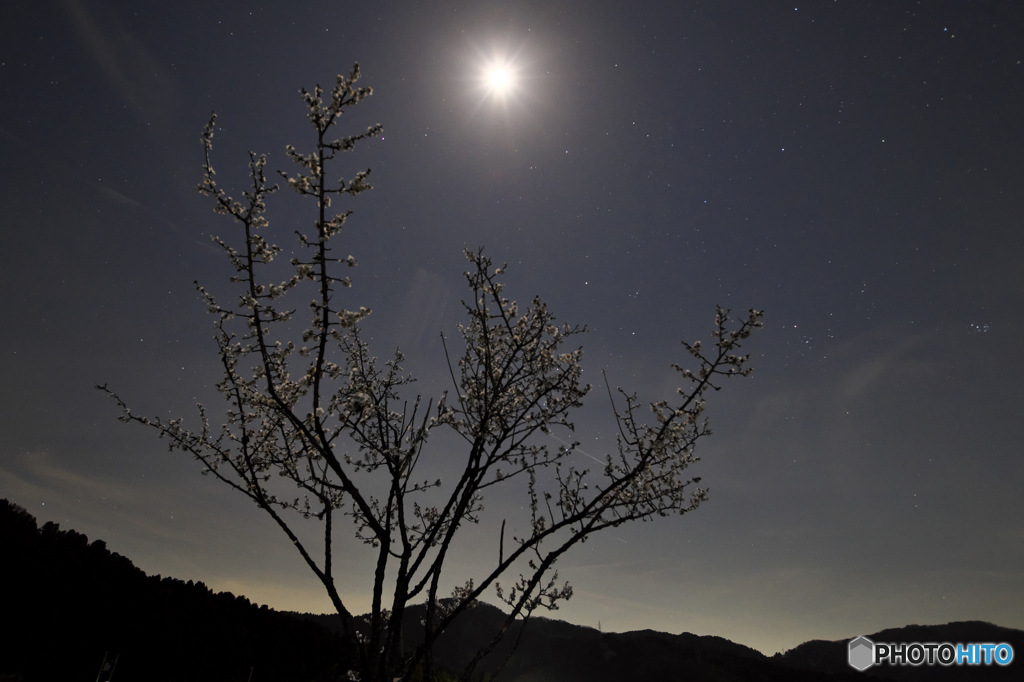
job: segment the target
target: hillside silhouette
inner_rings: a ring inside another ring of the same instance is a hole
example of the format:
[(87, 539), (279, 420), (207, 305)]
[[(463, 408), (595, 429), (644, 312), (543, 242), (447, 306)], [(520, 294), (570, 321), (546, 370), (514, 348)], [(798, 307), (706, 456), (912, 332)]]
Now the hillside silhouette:
[[(42, 527), (22, 507), (0, 499), (0, 576), (3, 630), (0, 634), (0, 682), (64, 682), (94, 679), (105, 654), (120, 654), (114, 678), (116, 682), (214, 681), (334, 682), (343, 678), (354, 653), (341, 636), (339, 616), (279, 612), (227, 592), (215, 593), (202, 583), (147, 575), (125, 557), (109, 551), (101, 539), (90, 543), (85, 535), (46, 522)], [(650, 680), (798, 682), (872, 680), (957, 682), (1024, 679), (1020, 660), (1008, 666), (880, 666), (857, 673), (846, 664), (846, 641), (809, 641), (773, 658), (719, 637), (642, 631), (612, 634), (547, 618), (532, 618), (525, 627), (518, 621), (477, 670), (487, 680), (504, 664), (498, 680), (512, 682), (638, 682)], [(448, 670), (460, 670), (503, 624), (505, 613), (481, 602), (446, 630), (435, 649), (435, 660)], [(974, 621), (931, 626), (910, 626), (866, 635), (876, 642), (1008, 642), (1018, 656), (1024, 656), (1024, 632)], [(409, 609), (405, 648), (415, 647), (422, 604)]]
[[(983, 621), (967, 621), (931, 626), (911, 625), (865, 635), (874, 642), (895, 643), (923, 642), (978, 643), (1010, 643), (1015, 653), (1013, 662), (1006, 667), (977, 665), (925, 666), (873, 666), (860, 675), (871, 679), (888, 679), (901, 682), (914, 682), (918, 680), (934, 680), (938, 682), (966, 682), (990, 680), (1024, 680), (1024, 664), (1018, 657), (1024, 656), (1024, 631), (1001, 627)], [(848, 641), (824, 641), (816, 640), (803, 643), (783, 654), (778, 654), (772, 659), (796, 668), (832, 672), (848, 671), (845, 658)]]
[(253, 682), (312, 679), (328, 675), (333, 665), (346, 659), (341, 639), (318, 625), (256, 604), (227, 592), (215, 593), (202, 583), (145, 574), (127, 558), (109, 551), (101, 539), (90, 543), (85, 535), (48, 522), (41, 527), (23, 508), (0, 499), (0, 584), (3, 590), (2, 609), (3, 633), (0, 642), (0, 679), (34, 682), (94, 681), (105, 654), (120, 655), (113, 680), (162, 682), (180, 680), (231, 682)]

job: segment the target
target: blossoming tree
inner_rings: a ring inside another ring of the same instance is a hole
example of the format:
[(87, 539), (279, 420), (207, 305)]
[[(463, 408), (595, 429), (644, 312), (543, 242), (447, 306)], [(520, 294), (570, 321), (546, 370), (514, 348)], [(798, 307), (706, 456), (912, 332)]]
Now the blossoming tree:
[[(697, 440), (711, 433), (703, 414), (706, 393), (722, 379), (750, 373), (739, 346), (762, 321), (758, 310), (735, 324), (718, 308), (711, 347), (683, 343), (697, 365), (695, 372), (673, 364), (685, 385), (674, 402), (650, 403), (647, 420), (638, 397), (621, 391), (609, 414), (618, 426), (617, 447), (595, 472), (572, 464), (577, 442), (552, 450), (539, 435), (574, 427), (569, 416), (592, 387), (581, 382), (581, 347), (570, 347), (584, 328), (559, 325), (539, 298), (524, 310), (503, 295), (502, 270), (480, 252), (467, 251), (467, 323), (459, 327), (463, 349), (457, 358), (446, 344), (453, 387), (434, 400), (406, 402), (401, 393), (413, 379), (403, 370), (401, 352), (381, 364), (360, 336), (359, 321), (371, 311), (340, 308), (338, 289), (351, 283), (336, 270), (357, 265), (353, 256), (336, 257), (333, 242), (352, 211), (330, 213), (332, 202), (369, 190), (368, 170), (331, 184), (326, 169), (338, 154), (381, 132), (380, 124), (350, 137), (329, 138), (342, 113), (373, 92), (357, 85), (358, 64), (348, 76), (339, 76), (327, 101), (320, 87), (302, 92), (317, 139), (311, 154), (286, 147), (299, 172), (281, 175), (291, 189), (317, 203), (312, 233), (297, 233), (304, 257), (291, 259), (294, 274), (278, 284), (267, 280), (263, 270), (282, 250), (264, 238), (266, 198), (277, 189), (265, 179), (265, 157), (250, 153), (250, 187), (240, 202), (232, 199), (216, 182), (211, 157), (215, 115), (201, 135), (206, 156), (199, 191), (213, 199), (215, 210), (240, 224), (237, 246), (215, 237), (236, 272), (230, 279), (241, 289), (236, 304), (226, 305), (196, 284), (216, 322), (216, 340), (224, 375), (216, 387), (230, 403), (224, 424), (213, 428), (202, 405), (198, 427), (133, 414), (120, 397), (102, 385), (122, 408), (121, 420), (145, 424), (203, 463), (203, 470), (250, 499), (280, 526), (323, 585), (359, 653), (351, 678), (374, 682), (419, 673), (432, 677), (431, 649), (442, 632), (486, 592), (495, 594), (510, 609), (504, 626), (462, 673), (466, 680), (512, 622), (571, 597), (572, 587), (557, 580), (556, 560), (594, 533), (631, 522), (693, 511), (708, 495), (687, 473)], [(493, 571), (466, 580), (450, 594), (440, 592), (447, 560), (466, 523), (477, 521), (490, 488), (513, 479), (522, 479), (529, 518), (526, 532), (505, 542), (503, 524)], [(355, 535), (373, 551), (372, 606), (365, 625), (353, 616), (338, 592), (331, 545), (339, 516), (353, 521)], [(439, 429), (453, 430), (464, 444), (457, 481), (428, 480), (431, 436)], [(302, 341), (286, 341), (295, 312), (281, 306), (294, 289), (313, 290)], [(405, 626), (422, 630), (415, 649), (404, 651), (402, 632), (410, 604), (424, 602), (424, 616)], [(322, 523), (321, 539), (315, 548), (292, 530), (297, 517)], [(290, 482), (298, 492), (283, 493), (276, 475)]]

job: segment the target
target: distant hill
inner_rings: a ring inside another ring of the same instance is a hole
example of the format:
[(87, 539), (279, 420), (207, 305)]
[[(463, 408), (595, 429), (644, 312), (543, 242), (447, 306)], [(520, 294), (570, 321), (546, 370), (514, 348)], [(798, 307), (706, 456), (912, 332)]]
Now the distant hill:
[(147, 575), (126, 558), (108, 550), (101, 539), (90, 544), (86, 536), (49, 522), (39, 528), (34, 518), (19, 506), (0, 499), (0, 680), (32, 682), (94, 681), (105, 654), (120, 654), (114, 679), (130, 682), (187, 680), (201, 682), (248, 682), (261, 682), (306, 681), (328, 673), (336, 662), (345, 660), (341, 640), (330, 631), (229, 593), (214, 593), (203, 584)]
[[(511, 652), (523, 624), (513, 625), (497, 649), (477, 669), (492, 674), (506, 661), (499, 680), (503, 682), (615, 682), (657, 680), (790, 682), (889, 680), (894, 682), (1024, 680), (1024, 658), (1007, 666), (877, 666), (860, 673), (847, 665), (847, 640), (806, 642), (783, 654), (767, 657), (753, 649), (719, 637), (685, 633), (674, 635), (648, 630), (623, 633), (603, 633), (595, 629), (538, 617), (527, 623), (518, 647)], [(1019, 656), (1024, 657), (1024, 632), (977, 621), (930, 626), (913, 625), (865, 635), (872, 641), (890, 643), (923, 642), (1007, 642)], [(436, 660), (450, 670), (461, 670), (504, 622), (506, 615), (491, 605), (479, 603), (441, 637), (436, 650)], [(341, 620), (335, 615), (310, 616), (302, 615), (338, 632)], [(411, 607), (407, 622), (418, 622), (422, 616), (422, 605)], [(417, 638), (409, 635), (405, 644), (416, 645)]]
[[(115, 682), (207, 681), (250, 682), (336, 682), (353, 653), (342, 642), (339, 616), (281, 613), (229, 593), (214, 593), (203, 584), (146, 575), (123, 556), (110, 552), (100, 540), (90, 543), (84, 535), (49, 522), (40, 527), (24, 509), (0, 499), (0, 623), (0, 682), (67, 682), (94, 679), (105, 652), (120, 655)], [(774, 658), (719, 637), (653, 632), (607, 633), (546, 618), (534, 618), (524, 627), (518, 622), (477, 670), (490, 676), (504, 663), (499, 682), (636, 682), (680, 680), (691, 682), (800, 682), (890, 680), (894, 682), (1024, 680), (1024, 663), (1016, 660), (1010, 666), (872, 667), (862, 674), (846, 665), (846, 641), (810, 641)], [(434, 654), (439, 665), (459, 671), (503, 624), (506, 615), (494, 607), (480, 602), (444, 633)], [(912, 626), (866, 635), (876, 642), (1007, 642), (1024, 658), (1024, 632), (975, 621), (932, 626)], [(410, 608), (405, 645), (415, 647), (422, 604)]]
[[(1006, 667), (977, 665), (952, 666), (874, 666), (862, 673), (862, 678), (887, 679), (902, 682), (911, 682), (919, 680), (934, 680), (938, 682), (973, 682), (989, 680), (1024, 680), (1024, 631), (1001, 627), (982, 621), (967, 621), (931, 626), (912, 625), (865, 635), (874, 642), (895, 643), (921, 642), (978, 643), (1008, 643), (1014, 648), (1015, 660)], [(822, 641), (817, 640), (804, 643), (782, 654), (777, 654), (771, 659), (796, 668), (836, 673), (850, 670), (846, 663), (847, 641)]]
[[(718, 637), (687, 634), (673, 635), (648, 630), (624, 633), (603, 633), (595, 629), (544, 618), (530, 619), (523, 632), (521, 621), (511, 628), (498, 646), (477, 669), (491, 676), (507, 660), (498, 680), (504, 682), (613, 682), (659, 680), (713, 680), (783, 682), (864, 680), (848, 667), (839, 674), (827, 674), (811, 669), (795, 669), (783, 662), (774, 661), (755, 650)], [(451, 670), (462, 670), (475, 654), (504, 623), (506, 615), (494, 606), (480, 603), (462, 617), (441, 637), (435, 650), (436, 662)], [(303, 617), (340, 632), (340, 618), (335, 615), (311, 616), (304, 613)], [(410, 608), (407, 623), (418, 623), (423, 614), (423, 605)], [(422, 639), (408, 634), (405, 645), (414, 645)], [(521, 633), (522, 637), (513, 654), (513, 645)]]

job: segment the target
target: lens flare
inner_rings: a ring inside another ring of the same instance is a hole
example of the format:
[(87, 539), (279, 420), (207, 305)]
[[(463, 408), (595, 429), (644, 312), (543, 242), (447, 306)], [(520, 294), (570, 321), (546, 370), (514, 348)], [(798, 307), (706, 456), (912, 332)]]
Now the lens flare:
[(487, 90), (493, 95), (497, 97), (504, 97), (511, 94), (515, 90), (516, 80), (514, 72), (508, 65), (502, 64), (491, 64), (484, 68), (483, 75), (483, 80)]
[(511, 75), (506, 68), (498, 67), (490, 69), (486, 77), (487, 83), (490, 89), (495, 92), (500, 93), (506, 92), (510, 87), (512, 80)]

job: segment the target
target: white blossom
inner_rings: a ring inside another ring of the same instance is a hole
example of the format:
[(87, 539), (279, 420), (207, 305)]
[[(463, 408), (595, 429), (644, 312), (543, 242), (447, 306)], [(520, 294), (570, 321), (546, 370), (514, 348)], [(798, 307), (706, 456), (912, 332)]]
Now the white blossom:
[[(461, 354), (442, 336), (453, 385), (433, 401), (408, 393), (413, 379), (403, 368), (404, 357), (398, 350), (384, 362), (372, 355), (359, 327), (371, 310), (342, 308), (339, 287), (352, 284), (336, 270), (357, 265), (354, 255), (339, 259), (330, 248), (352, 211), (326, 216), (327, 207), (370, 189), (368, 169), (332, 183), (326, 169), (337, 154), (382, 131), (378, 124), (357, 135), (323, 142), (344, 109), (372, 94), (370, 88), (356, 87), (358, 65), (346, 76), (339, 75), (327, 101), (321, 88), (301, 92), (318, 142), (308, 154), (288, 145), (285, 155), (300, 168), (297, 174), (280, 173), (291, 189), (316, 201), (312, 233), (297, 235), (301, 254), (289, 260), (295, 275), (275, 284), (263, 270), (282, 250), (267, 240), (266, 200), (278, 187), (266, 184), (266, 156), (250, 154), (250, 185), (237, 202), (215, 183), (211, 158), (215, 115), (210, 118), (201, 137), (205, 155), (199, 192), (212, 198), (215, 212), (231, 216), (240, 229), (231, 243), (214, 236), (231, 265), (236, 305), (224, 305), (197, 284), (202, 303), (215, 315), (216, 342), (224, 373), (216, 387), (229, 403), (225, 422), (213, 429), (201, 404), (197, 428), (187, 429), (182, 419), (141, 418), (104, 386), (122, 409), (120, 419), (154, 427), (173, 449), (188, 452), (200, 462), (202, 470), (252, 500), (282, 528), (331, 597), (349, 635), (361, 645), (367, 669), (347, 672), (348, 680), (359, 680), (369, 670), (405, 675), (422, 660), (423, 651), (401, 652), (401, 613), (415, 599), (427, 601), (421, 635), (430, 647), (444, 629), (492, 588), (511, 611), (510, 619), (530, 617), (538, 608), (555, 609), (574, 592), (568, 583), (559, 584), (554, 565), (563, 552), (603, 529), (695, 510), (710, 495), (686, 469), (696, 463), (695, 443), (711, 433), (704, 414), (706, 391), (720, 388), (719, 380), (751, 373), (740, 346), (761, 323), (762, 312), (753, 310), (735, 327), (726, 309), (716, 309), (713, 345), (706, 351), (698, 341), (683, 346), (696, 362), (696, 371), (673, 364), (685, 383), (675, 400), (642, 404), (635, 393), (609, 394), (618, 434), (615, 450), (605, 454), (597, 471), (578, 467), (579, 441), (548, 449), (549, 438), (574, 432), (571, 416), (592, 388), (582, 381), (582, 326), (560, 324), (539, 297), (521, 308), (503, 294), (507, 264), (498, 267), (480, 251), (468, 251), (466, 322), (458, 327)], [(467, 525), (485, 520), (485, 501), (493, 486), (508, 486), (516, 479), (525, 485), (524, 516), (506, 538), (503, 521), (493, 571), (468, 579), (442, 599), (439, 585), (445, 558)], [(334, 585), (331, 539), (340, 518), (353, 524), (355, 536), (372, 548), (382, 569), (370, 577), (375, 604), (365, 629), (358, 629)], [(287, 513), (324, 524), (323, 546), (313, 551), (288, 524)], [(461, 469), (447, 485), (422, 471), (431, 457)], [(304, 324), (288, 323), (297, 311), (284, 308), (284, 301), (311, 294)], [(448, 440), (435, 449), (431, 437), (438, 428), (456, 434), (465, 448), (454, 453)], [(381, 601), (386, 586), (393, 591), (390, 610)], [(519, 574), (510, 587), (502, 588), (499, 577)]]

